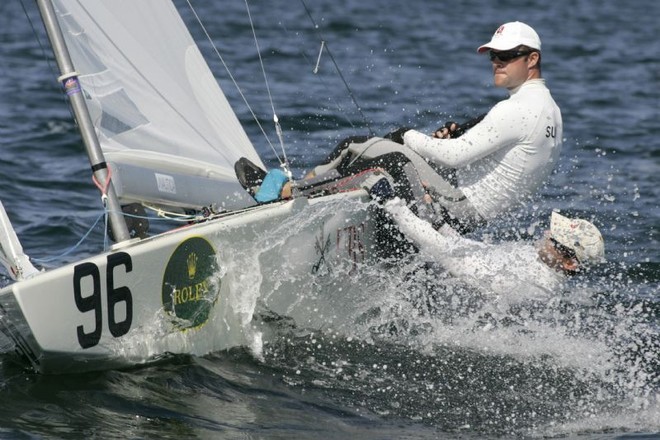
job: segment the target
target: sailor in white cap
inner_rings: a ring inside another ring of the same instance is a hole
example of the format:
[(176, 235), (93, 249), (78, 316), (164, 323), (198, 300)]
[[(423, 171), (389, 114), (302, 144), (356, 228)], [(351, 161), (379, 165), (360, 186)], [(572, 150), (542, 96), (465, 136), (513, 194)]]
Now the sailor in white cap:
[[(319, 175), (332, 169), (338, 170), (341, 175), (356, 174), (362, 169), (381, 167), (393, 177), (398, 196), (412, 202), (399, 188), (405, 187), (406, 179), (412, 188), (417, 181), (427, 188), (420, 193), (432, 210), (427, 208), (425, 218), (438, 227), (446, 223), (464, 233), (498, 217), (504, 213), (525, 206), (548, 177), (557, 163), (562, 145), (563, 128), (561, 113), (541, 76), (541, 42), (539, 36), (530, 26), (517, 21), (500, 25), (489, 42), (478, 47), (478, 53), (488, 52), (492, 66), (495, 86), (507, 89), (509, 97), (495, 105), (488, 113), (466, 125), (459, 126), (455, 123), (430, 135), (407, 128), (397, 130), (382, 138), (361, 139), (351, 138), (337, 146), (325, 164), (316, 167), (310, 175)], [(412, 173), (406, 163), (412, 163), (418, 175), (410, 177)], [(425, 164), (432, 172), (425, 172)]]
[(516, 21), (500, 25), (488, 43), (482, 45), (476, 50), (480, 53), (488, 53), (492, 66), (495, 86), (507, 89), (509, 97), (496, 105), (479, 121), (459, 137), (453, 135), (457, 128), (462, 132), (462, 128), (453, 125), (429, 135), (411, 129), (403, 134), (403, 143), (437, 166), (456, 170), (457, 184), (455, 189), (464, 196), (462, 201), (450, 187), (435, 187), (434, 200), (444, 208), (448, 216), (478, 223), (489, 221), (505, 212), (524, 205), (543, 183), (556, 165), (562, 145), (563, 127), (561, 113), (541, 76), (541, 41), (537, 33), (527, 24)]
[(577, 272), (592, 264), (604, 261), (604, 240), (599, 230), (592, 223), (582, 219), (570, 219), (554, 211), (551, 216), (550, 230), (545, 235), (539, 246), (539, 256), (549, 267), (569, 273)]
[(542, 296), (560, 289), (567, 276), (585, 272), (590, 266), (604, 262), (604, 244), (602, 235), (592, 223), (582, 219), (571, 219), (552, 212), (550, 229), (535, 245), (516, 242), (492, 244), (466, 238), (445, 225), (438, 230), (417, 216), (398, 197), (385, 202), (384, 207), (406, 238), (416, 244), (421, 254), (445, 268), (450, 274), (477, 288), (500, 294), (521, 293), (534, 296)]

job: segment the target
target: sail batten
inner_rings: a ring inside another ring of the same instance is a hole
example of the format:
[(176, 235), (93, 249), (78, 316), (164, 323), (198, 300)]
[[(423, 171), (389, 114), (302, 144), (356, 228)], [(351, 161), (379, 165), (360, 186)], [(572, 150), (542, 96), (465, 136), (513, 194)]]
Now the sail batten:
[[(253, 146), (172, 2), (168, 0), (54, 0), (69, 51), (84, 91), (86, 102), (102, 148), (116, 175), (117, 182), (123, 182), (117, 189), (120, 198), (194, 207), (218, 204), (228, 209), (244, 207), (255, 203), (238, 183), (232, 166), (241, 156), (263, 166)], [(159, 193), (158, 178), (164, 174), (171, 177), (175, 187), (186, 187), (202, 175), (214, 191), (188, 191), (184, 194), (170, 190)], [(205, 164), (210, 172), (200, 172), (199, 164)], [(143, 172), (135, 173), (135, 161)], [(133, 170), (130, 176), (121, 176), (127, 170)]]

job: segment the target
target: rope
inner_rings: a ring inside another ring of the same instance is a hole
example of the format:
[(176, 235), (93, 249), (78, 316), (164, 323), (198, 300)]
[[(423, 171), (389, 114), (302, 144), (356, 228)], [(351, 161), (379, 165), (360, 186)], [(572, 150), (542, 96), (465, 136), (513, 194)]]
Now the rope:
[(97, 179), (95, 174), (92, 174), (92, 179), (95, 185), (99, 190), (102, 194), (101, 199), (103, 203), (103, 206), (106, 206), (107, 201), (108, 197), (107, 193), (111, 180), (112, 172), (110, 167), (107, 168), (106, 180), (103, 186)]
[[(68, 255), (81, 246), (97, 226), (103, 217), (104, 219), (104, 231), (106, 231), (104, 238), (104, 249), (107, 249), (108, 241), (108, 237), (107, 233), (108, 227), (108, 217), (109, 211), (106, 210), (98, 216), (92, 225), (83, 235), (76, 244), (66, 250), (55, 256), (47, 258), (30, 258), (32, 261), (43, 264), (52, 262), (62, 258)], [(197, 219), (200, 217), (179, 214), (179, 216), (186, 218), (176, 219), (164, 217), (162, 218), (156, 218), (145, 216), (141, 216), (128, 213), (122, 213), (124, 216), (141, 219), (146, 219), (152, 221), (192, 221)], [(175, 213), (166, 213), (172, 215), (178, 215)], [(157, 210), (154, 208), (146, 206), (147, 208)]]
[[(142, 206), (156, 213), (158, 218), (152, 220), (166, 220), (178, 222), (187, 222), (204, 219), (207, 217), (195, 215), (182, 214), (163, 210), (162, 208), (158, 208), (144, 203), (142, 203)], [(130, 217), (143, 219), (147, 219), (151, 220), (152, 218), (142, 216), (138, 216), (133, 214), (124, 213), (124, 215)]]
[(94, 223), (76, 244), (57, 256), (52, 257), (43, 259), (35, 258), (30, 258), (32, 261), (43, 264), (44, 263), (48, 263), (62, 258), (69, 254), (75, 250), (87, 239), (89, 235), (103, 217), (108, 215), (105, 211), (99, 215)]
[(364, 175), (376, 171), (382, 171), (382, 168), (368, 168), (341, 180), (334, 186), (335, 188), (350, 187), (347, 189), (337, 191), (340, 192), (346, 192), (354, 190), (357, 188), (352, 182), (360, 178)]
[(101, 193), (101, 199), (104, 209), (104, 250), (107, 250), (109, 246), (109, 235), (108, 231), (109, 219), (109, 213), (107, 207), (108, 196), (107, 194), (111, 181), (112, 172), (110, 167), (108, 167), (105, 182), (102, 186), (96, 177), (95, 173), (92, 174), (92, 179), (95, 185)]

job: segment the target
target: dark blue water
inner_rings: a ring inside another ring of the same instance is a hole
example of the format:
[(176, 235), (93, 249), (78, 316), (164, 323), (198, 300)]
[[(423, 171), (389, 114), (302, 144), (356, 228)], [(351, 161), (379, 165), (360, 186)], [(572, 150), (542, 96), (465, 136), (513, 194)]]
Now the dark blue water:
[[(369, 306), (357, 307), (354, 325), (342, 333), (304, 329), (283, 321), (274, 323), (260, 357), (243, 348), (202, 357), (179, 356), (136, 369), (54, 377), (36, 375), (5, 346), (0, 357), (0, 438), (471, 438), (506, 437), (653, 438), (660, 435), (660, 327), (660, 142), (660, 41), (660, 2), (649, 0), (621, 4), (581, 0), (484, 2), (320, 0), (308, 3), (316, 30), (301, 3), (278, 0), (250, 5), (275, 108), (283, 127), (287, 153), (298, 175), (322, 158), (340, 138), (353, 134), (382, 133), (404, 125), (430, 131), (445, 121), (482, 113), (505, 95), (492, 85), (489, 61), (474, 52), (501, 23), (517, 19), (535, 26), (543, 41), (543, 74), (563, 114), (565, 143), (561, 163), (535, 206), (502, 229), (486, 231), (489, 236), (534, 235), (553, 207), (592, 219), (604, 232), (608, 264), (588, 277), (574, 280), (552, 303), (487, 316), (461, 286), (418, 271), (404, 280), (405, 267), (354, 284), (356, 291), (371, 298)], [(37, 28), (37, 40), (18, 0), (0, 2), (0, 195), (28, 254), (38, 258), (56, 257), (76, 243), (99, 216), (101, 207), (68, 108), (57, 87), (45, 39), (32, 2), (24, 2)], [(197, 6), (207, 28), (276, 147), (271, 108), (243, 1), (212, 1)], [(274, 166), (278, 161), (206, 41), (199, 43), (265, 161)], [(103, 249), (103, 230), (98, 226), (76, 252), (48, 264), (56, 265)], [(321, 57), (318, 74), (313, 74), (322, 35), (347, 84), (342, 81), (328, 52)], [(198, 36), (190, 12), (182, 12)], [(432, 292), (445, 300), (429, 304)]]

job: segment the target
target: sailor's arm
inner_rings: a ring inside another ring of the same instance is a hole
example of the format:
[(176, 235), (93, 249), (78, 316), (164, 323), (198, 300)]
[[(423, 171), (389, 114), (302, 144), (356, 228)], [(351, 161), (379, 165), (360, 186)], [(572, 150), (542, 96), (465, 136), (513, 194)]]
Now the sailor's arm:
[(385, 203), (385, 210), (390, 214), (403, 234), (417, 245), (421, 253), (442, 265), (446, 270), (454, 276), (468, 280), (473, 280), (483, 268), (484, 262), (478, 258), (474, 259), (475, 255), (480, 256), (487, 252), (488, 246), (482, 243), (462, 236), (445, 224), (440, 230), (436, 230), (427, 222), (419, 218), (402, 202), (398, 199), (394, 199)]
[(482, 119), (458, 138), (439, 138), (430, 136), (415, 130), (408, 130), (403, 137), (404, 143), (413, 150), (422, 156), (440, 165), (451, 168), (459, 168), (464, 167), (477, 160), (489, 155), (502, 148), (518, 141), (519, 131), (516, 127), (517, 123), (512, 120), (512, 116), (509, 112), (511, 104), (502, 102), (497, 105)]
[(396, 198), (387, 202), (384, 207), (394, 220), (402, 233), (409, 239), (417, 244), (423, 250), (433, 254), (440, 252), (446, 252), (450, 248), (454, 248), (462, 238), (462, 237), (451, 234), (444, 235), (435, 230), (430, 223), (417, 217), (400, 199)]

